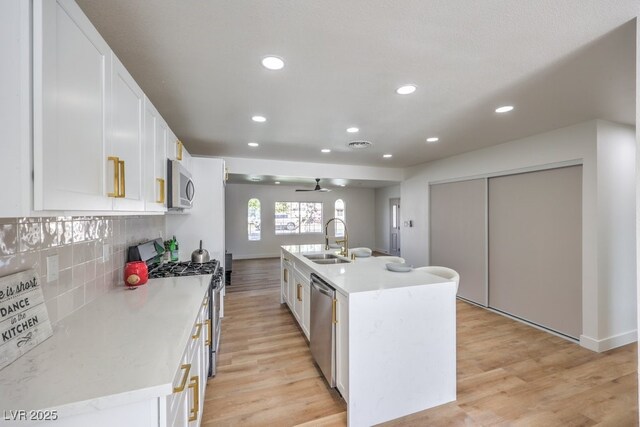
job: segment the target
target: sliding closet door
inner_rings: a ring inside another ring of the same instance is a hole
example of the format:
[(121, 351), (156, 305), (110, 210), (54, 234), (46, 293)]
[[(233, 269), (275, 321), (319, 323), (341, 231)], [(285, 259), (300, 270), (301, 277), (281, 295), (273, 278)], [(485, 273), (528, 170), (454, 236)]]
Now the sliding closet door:
[(581, 275), (582, 181), (582, 166), (568, 167), (493, 178), (489, 178), (489, 306), (496, 309), (574, 338), (579, 338), (582, 330), (582, 279)]
[(460, 281), (458, 291), (458, 296), (483, 305), (487, 306), (486, 289), (486, 183), (485, 178), (458, 182), (430, 185), (430, 264), (448, 267), (457, 271), (460, 275)]

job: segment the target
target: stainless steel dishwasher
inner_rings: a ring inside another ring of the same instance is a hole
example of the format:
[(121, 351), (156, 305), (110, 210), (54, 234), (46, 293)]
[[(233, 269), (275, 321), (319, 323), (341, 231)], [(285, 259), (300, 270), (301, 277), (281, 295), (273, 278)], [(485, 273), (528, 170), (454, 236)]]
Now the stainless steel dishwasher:
[(310, 321), (310, 347), (314, 360), (320, 368), (331, 388), (336, 386), (336, 346), (335, 342), (336, 330), (335, 319), (336, 321), (336, 308), (335, 289), (331, 288), (328, 284), (316, 275), (312, 273), (311, 278)]

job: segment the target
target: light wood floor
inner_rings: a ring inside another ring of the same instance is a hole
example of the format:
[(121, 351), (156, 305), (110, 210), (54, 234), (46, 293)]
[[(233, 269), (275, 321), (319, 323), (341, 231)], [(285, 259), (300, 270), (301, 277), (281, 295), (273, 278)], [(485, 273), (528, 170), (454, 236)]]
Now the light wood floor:
[[(458, 388), (457, 401), (389, 422), (389, 426), (638, 426), (637, 349), (635, 344), (600, 354), (594, 353), (562, 339), (458, 300), (457, 307), (457, 350)], [(329, 390), (313, 362), (305, 339), (287, 308), (279, 304), (279, 259), (247, 261), (235, 261), (231, 287), (227, 288), (218, 373), (207, 385), (203, 419), (203, 426), (292, 426), (304, 424), (311, 426), (346, 426), (346, 405), (335, 390)]]

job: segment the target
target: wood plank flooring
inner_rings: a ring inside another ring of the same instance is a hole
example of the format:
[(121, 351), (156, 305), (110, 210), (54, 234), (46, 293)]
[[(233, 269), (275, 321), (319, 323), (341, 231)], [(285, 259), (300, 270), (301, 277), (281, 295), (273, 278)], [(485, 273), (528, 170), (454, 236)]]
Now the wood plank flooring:
[[(457, 339), (458, 399), (454, 402), (386, 423), (394, 426), (638, 426), (637, 346), (633, 344), (601, 354), (593, 353), (565, 340), (464, 302), (457, 301)], [(335, 390), (329, 390), (312, 360), (306, 340), (288, 309), (279, 303), (279, 259), (270, 259), (234, 261), (231, 286), (227, 288), (224, 319), (222, 323), (221, 353), (216, 377), (208, 381), (202, 426), (346, 426), (346, 404)]]

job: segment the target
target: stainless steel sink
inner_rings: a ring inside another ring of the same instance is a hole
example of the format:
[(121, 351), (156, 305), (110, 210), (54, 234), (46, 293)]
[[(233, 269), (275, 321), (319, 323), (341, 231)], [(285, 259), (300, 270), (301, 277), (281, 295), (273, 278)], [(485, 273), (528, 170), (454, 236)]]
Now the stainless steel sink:
[(319, 264), (336, 264), (349, 263), (350, 261), (339, 258), (335, 257), (337, 258), (325, 259), (312, 259), (313, 262)]
[(313, 254), (303, 255), (306, 257), (311, 260), (322, 260), (333, 259), (337, 259), (338, 257), (334, 254), (326, 253), (328, 254)]
[(305, 257), (318, 264), (336, 264), (349, 263), (350, 261), (340, 258), (334, 254), (310, 254), (308, 255), (304, 255)]

